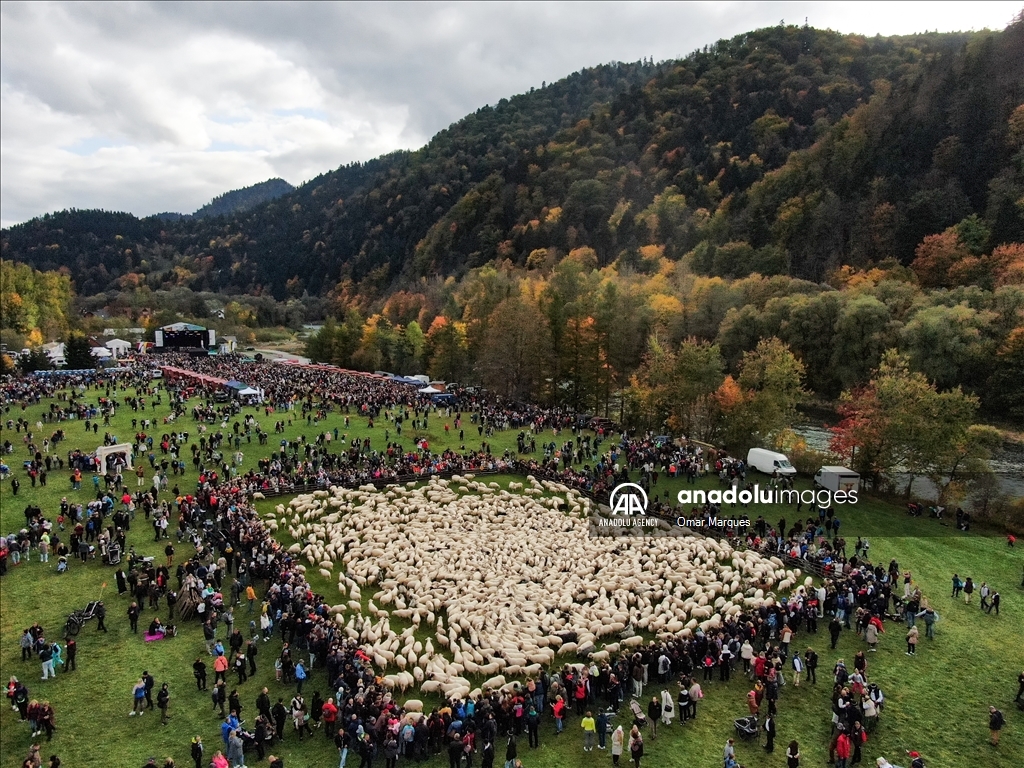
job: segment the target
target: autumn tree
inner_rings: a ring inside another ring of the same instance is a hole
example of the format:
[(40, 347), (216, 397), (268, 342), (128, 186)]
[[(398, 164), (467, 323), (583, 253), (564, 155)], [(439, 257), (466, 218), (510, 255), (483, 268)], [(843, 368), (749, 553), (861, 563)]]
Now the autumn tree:
[(426, 336), (425, 352), (428, 362), (427, 372), (432, 379), (450, 382), (461, 382), (469, 369), (468, 345), (465, 324), (451, 320), (443, 316), (439, 316), (434, 319)]
[(916, 313), (901, 331), (901, 347), (908, 356), (913, 368), (924, 373), (941, 390), (975, 378), (975, 373), (984, 370), (995, 348), (989, 333), (996, 315), (992, 312), (979, 312), (963, 302), (954, 306), (939, 305), (922, 309)]
[(514, 399), (534, 399), (538, 394), (548, 355), (547, 329), (544, 317), (533, 303), (520, 295), (512, 295), (497, 306), (489, 319), (487, 331), (477, 369), (483, 382), (490, 390)]
[(840, 409), (843, 420), (833, 429), (832, 450), (849, 462), (851, 466), (876, 485), (895, 487), (898, 473), (908, 498), (915, 477), (931, 477), (942, 490), (954, 482), (959, 482), (966, 474), (984, 471), (992, 434), (973, 425), (978, 403), (977, 399), (958, 388), (941, 393), (922, 373), (911, 370), (907, 357), (889, 349), (869, 382), (861, 388), (844, 392)]
[(803, 364), (798, 360), (786, 344), (773, 336), (759, 342), (755, 349), (744, 354), (736, 380), (743, 394), (743, 402), (733, 413), (727, 424), (729, 439), (727, 443), (733, 450), (737, 446), (745, 449), (757, 444), (770, 444), (776, 434), (793, 424), (796, 414), (796, 407), (805, 395), (802, 385), (805, 373)]

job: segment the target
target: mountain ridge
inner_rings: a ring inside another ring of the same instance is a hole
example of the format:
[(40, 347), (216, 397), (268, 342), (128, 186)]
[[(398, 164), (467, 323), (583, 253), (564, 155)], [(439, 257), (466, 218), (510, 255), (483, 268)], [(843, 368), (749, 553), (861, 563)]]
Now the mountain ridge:
[(129, 274), (149, 286), (265, 294), (281, 299), (299, 292), (355, 296), (371, 302), (429, 275), (458, 275), (483, 264), (505, 260), (524, 267), (546, 249), (561, 258), (579, 247), (593, 250), (598, 265), (635, 262), (644, 246), (658, 246), (669, 259), (689, 258), (699, 272), (737, 277), (757, 269), (818, 280), (843, 263), (863, 266), (891, 257), (908, 264), (920, 240), (974, 214), (989, 222), (994, 245), (1019, 237), (1024, 218), (1014, 204), (1022, 184), (1008, 121), (1024, 97), (1024, 25), (1019, 18), (1003, 32), (933, 34), (872, 39), (800, 27), (771, 27), (718, 42), (675, 62), (600, 65), (476, 111), (434, 136), (427, 145), (328, 171), (281, 196), (213, 219), (124, 219), (125, 215), (70, 211), (51, 214), (3, 231), (3, 255), (41, 269), (69, 268), (84, 295), (108, 290)]

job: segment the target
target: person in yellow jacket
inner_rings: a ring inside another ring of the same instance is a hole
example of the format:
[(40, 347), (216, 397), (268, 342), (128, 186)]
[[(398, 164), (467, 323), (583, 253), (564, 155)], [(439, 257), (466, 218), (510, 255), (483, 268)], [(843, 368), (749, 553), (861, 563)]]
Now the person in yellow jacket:
[(587, 710), (585, 715), (581, 720), (581, 726), (584, 732), (584, 751), (589, 752), (593, 751), (594, 747), (596, 732), (596, 724), (591, 711)]

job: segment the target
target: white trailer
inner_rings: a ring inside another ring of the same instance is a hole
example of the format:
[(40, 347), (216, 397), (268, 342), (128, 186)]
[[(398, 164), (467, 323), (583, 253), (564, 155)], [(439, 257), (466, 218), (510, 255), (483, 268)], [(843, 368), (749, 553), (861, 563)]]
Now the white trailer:
[(836, 492), (841, 491), (856, 491), (859, 487), (860, 477), (858, 473), (845, 467), (839, 466), (823, 466), (815, 475), (814, 480), (815, 486)]

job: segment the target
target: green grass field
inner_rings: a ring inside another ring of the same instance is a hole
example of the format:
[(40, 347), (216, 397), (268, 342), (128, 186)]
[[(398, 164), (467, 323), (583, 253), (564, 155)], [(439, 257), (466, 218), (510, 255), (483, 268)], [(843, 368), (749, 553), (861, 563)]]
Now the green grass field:
[[(886, 562), (893, 557), (910, 570), (941, 616), (934, 643), (923, 639), (916, 659), (905, 657), (902, 627), (889, 624), (878, 653), (869, 657), (871, 680), (878, 682), (889, 699), (880, 727), (865, 748), (864, 765), (885, 754), (895, 765), (907, 765), (903, 750), (920, 749), (930, 766), (1016, 766), (1024, 753), (1024, 716), (1012, 703), (1018, 673), (1024, 668), (1024, 615), (1021, 611), (1024, 551), (1009, 549), (1002, 537), (957, 533), (932, 521), (911, 519), (883, 502), (866, 499), (842, 514), (844, 534), (851, 542), (860, 533), (870, 534), (872, 559)], [(179, 766), (192, 765), (187, 753), (192, 735), (202, 734), (209, 755), (220, 746), (219, 725), (207, 694), (196, 692), (189, 665), (204, 649), (198, 623), (182, 625), (179, 638), (148, 644), (128, 630), (127, 601), (116, 596), (112, 571), (97, 562), (73, 564), (69, 574), (56, 575), (54, 559), (43, 565), (34, 551), (32, 561), (11, 569), (0, 582), (0, 673), (5, 681), (14, 674), (27, 683), (31, 698), (50, 700), (56, 708), (58, 729), (51, 744), (43, 744), (42, 755), (59, 754), (65, 766), (142, 766), (148, 757), (174, 757)], [(822, 658), (818, 686), (785, 687), (779, 702), (777, 750), (770, 756), (751, 743), (738, 745), (739, 761), (749, 766), (785, 766), (785, 744), (794, 737), (800, 741), (804, 766), (825, 764), (830, 723), (829, 671), (837, 657), (849, 658), (864, 645), (853, 633), (845, 632), (836, 651), (830, 651), (824, 626), (817, 636), (796, 635), (795, 648), (813, 644)], [(696, 722), (681, 728), (678, 722), (648, 743), (644, 766), (720, 766), (723, 742), (732, 735), (732, 720), (745, 714), (746, 679), (736, 675), (730, 684), (710, 683)], [(69, 612), (102, 594), (108, 606), (108, 634), (96, 633), (94, 621), (79, 634), (78, 670), (43, 683), (39, 662), (20, 662), (20, 631), (36, 620), (56, 638)], [(26, 454), (20, 434), (4, 431), (2, 436), (16, 444), (15, 454), (4, 459), (23, 481), (16, 499), (7, 481), (0, 486), (0, 531), (6, 534), (22, 526), (24, 505), (36, 503), (52, 518), (62, 495), (87, 500), (93, 494), (87, 477), (81, 492), (72, 492), (64, 472), (51, 472), (47, 488), (33, 488), (20, 468)], [(608, 753), (583, 754), (578, 722), (570, 720), (567, 734), (556, 740), (550, 719), (542, 726), (540, 750), (519, 746), (525, 768), (539, 768), (611, 762)], [(132, 685), (145, 668), (171, 688), (171, 723), (161, 727), (157, 712), (129, 719)], [(1003, 595), (1003, 613), (1000, 617), (949, 599), (949, 581), (953, 572), (992, 584)], [(271, 751), (283, 756), (287, 766), (335, 766), (336, 752), (319, 733), (300, 744), (292, 736)], [(32, 741), (27, 727), (8, 706), (0, 708), (0, 765), (19, 765)], [(273, 695), (290, 696), (290, 690), (275, 683), (272, 667), (279, 641), (260, 644), (259, 673), (239, 688), (250, 723), (258, 690), (266, 684)], [(153, 543), (152, 529), (140, 518), (128, 538), (141, 554), (162, 557), (162, 544)], [(987, 744), (987, 705), (999, 705), (1008, 721), (998, 750)], [(64, 423), (69, 438), (59, 449), (95, 449), (97, 441), (76, 422)], [(321, 429), (343, 428), (342, 417), (334, 414), (318, 426), (292, 424), (283, 437), (314, 436)], [(352, 418), (349, 438), (372, 436), (375, 448), (384, 446), (384, 422), (368, 431), (365, 420)], [(430, 419), (431, 448), (458, 447), (457, 433), (446, 441), (441, 417)], [(281, 436), (271, 433), (271, 446), (243, 445), (246, 468), (270, 453)], [(123, 407), (109, 428), (117, 435), (131, 435), (131, 411)], [(489, 441), (495, 454), (515, 445), (515, 431), (497, 434)], [(793, 520), (794, 510), (751, 508), (748, 513)], [(317, 688), (325, 693), (326, 680), (315, 670), (306, 687), (307, 701)], [(21, 413), (34, 424), (48, 402)], [(308, 575), (316, 589), (334, 589), (311, 570)], [(675, 494), (680, 482), (660, 482), (657, 491)], [(279, 497), (259, 504), (264, 511), (288, 499)], [(237, 612), (236, 624), (245, 627), (245, 607)], [(268, 429), (281, 414), (268, 418), (257, 416)], [(188, 475), (181, 488), (190, 487), (196, 475)], [(190, 419), (182, 428), (196, 434)], [(22, 412), (15, 407), (2, 421)], [(442, 756), (429, 764), (443, 765)]]

